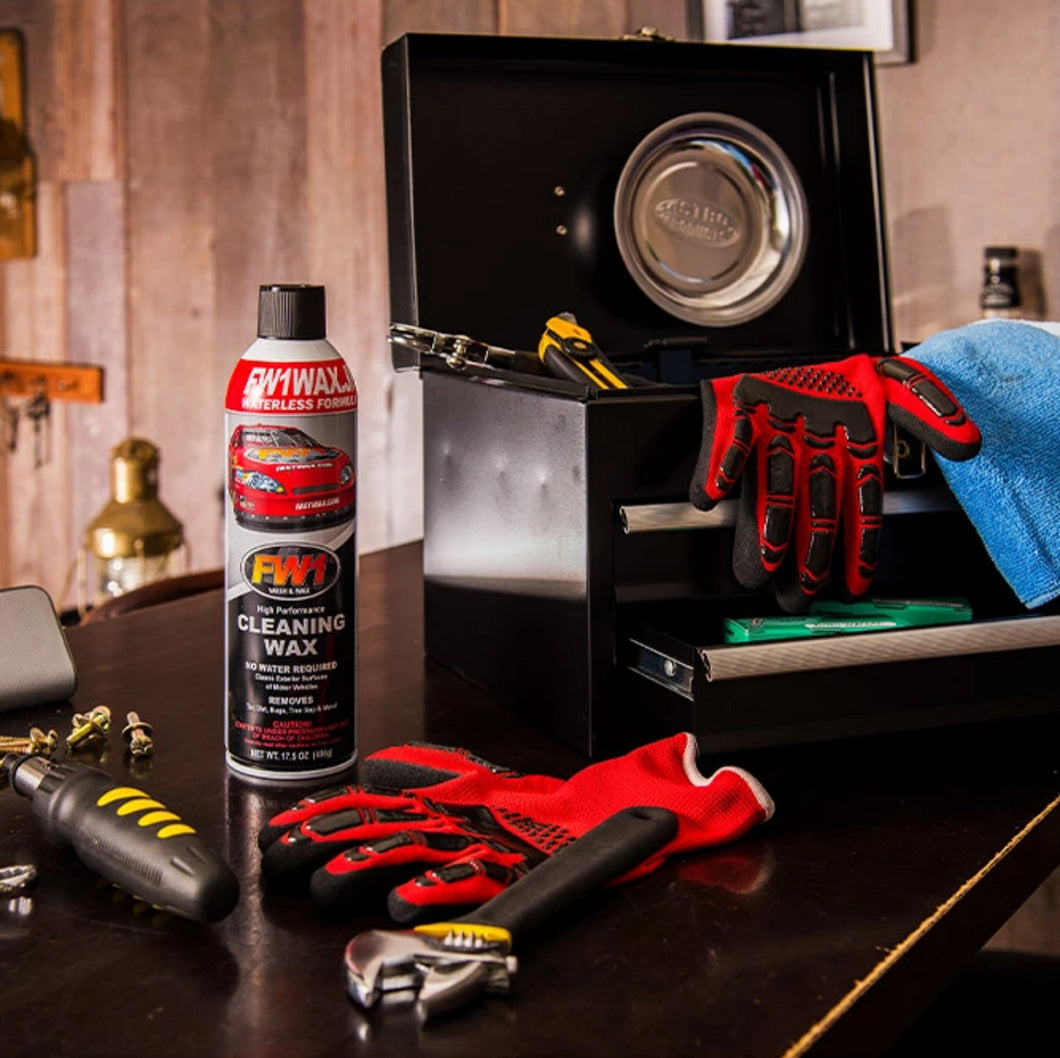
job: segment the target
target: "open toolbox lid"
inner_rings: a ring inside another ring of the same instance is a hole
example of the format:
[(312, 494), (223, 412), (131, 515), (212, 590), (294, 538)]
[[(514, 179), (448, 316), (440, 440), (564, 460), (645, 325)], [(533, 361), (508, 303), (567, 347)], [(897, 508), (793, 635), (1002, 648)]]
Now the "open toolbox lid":
[(862, 52), (632, 40), (624, 41), (417, 34), (404, 36), (384, 50), (383, 67), (392, 319), (519, 349), (533, 349), (548, 317), (571, 310), (609, 356), (636, 360), (648, 344), (698, 358), (744, 356), (837, 358), (855, 352), (893, 352), (875, 116), (873, 56)]

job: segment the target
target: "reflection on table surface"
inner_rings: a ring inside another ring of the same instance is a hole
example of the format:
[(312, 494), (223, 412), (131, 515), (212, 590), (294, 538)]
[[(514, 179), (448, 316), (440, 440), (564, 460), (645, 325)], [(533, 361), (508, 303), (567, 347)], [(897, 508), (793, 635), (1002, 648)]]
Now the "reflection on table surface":
[[(0, 911), (1, 980), (7, 1053), (207, 1055), (372, 1054), (785, 1054), (880, 1051), (943, 983), (1009, 916), (1057, 863), (1057, 722), (1050, 719), (734, 755), (700, 760), (705, 773), (723, 761), (749, 768), (777, 801), (776, 818), (737, 843), (670, 861), (650, 877), (608, 891), (521, 946), (513, 993), (421, 1027), (411, 1012), (363, 1012), (345, 997), (341, 952), (354, 932), (390, 925), (380, 906), (335, 919), (316, 912), (305, 892), (263, 884), (256, 834), (268, 817), (307, 791), (303, 787), (238, 779), (223, 765), (222, 593), (212, 592), (69, 632), (80, 680), (74, 701), (5, 714), (3, 729), (68, 728), (71, 713), (104, 701), (118, 717), (133, 708), (154, 727), (155, 752), (144, 764), (130, 760), (113, 737), (103, 766), (113, 777), (136, 783), (179, 813), (231, 864), (243, 887), (237, 909), (219, 924), (205, 927), (153, 911), (110, 886), (41, 836), (26, 801), (7, 791), (0, 799), (0, 865), (33, 861), (41, 874), (35, 891)], [(511, 715), (455, 675), (422, 656), (420, 547), (412, 545), (362, 559), (359, 752), (414, 739), (464, 746), (484, 757), (526, 771), (570, 775), (587, 761)]]

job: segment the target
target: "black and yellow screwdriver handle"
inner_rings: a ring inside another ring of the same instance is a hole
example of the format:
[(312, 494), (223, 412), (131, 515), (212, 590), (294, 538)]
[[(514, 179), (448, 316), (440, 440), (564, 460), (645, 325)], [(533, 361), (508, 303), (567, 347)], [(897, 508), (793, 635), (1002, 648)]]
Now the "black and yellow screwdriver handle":
[(588, 385), (594, 390), (609, 390), (630, 388), (597, 346), (588, 331), (579, 324), (571, 313), (561, 313), (549, 319), (538, 345), (538, 356), (550, 373), (556, 377)]
[(228, 865), (205, 845), (190, 825), (142, 790), (117, 783), (102, 770), (73, 762), (53, 762), (38, 756), (7, 755), (2, 762), (13, 790), (31, 800), (33, 811), (43, 829), (55, 843), (73, 847), (81, 861), (101, 875), (145, 902), (191, 919), (214, 923), (227, 915), (238, 903), (239, 883)]

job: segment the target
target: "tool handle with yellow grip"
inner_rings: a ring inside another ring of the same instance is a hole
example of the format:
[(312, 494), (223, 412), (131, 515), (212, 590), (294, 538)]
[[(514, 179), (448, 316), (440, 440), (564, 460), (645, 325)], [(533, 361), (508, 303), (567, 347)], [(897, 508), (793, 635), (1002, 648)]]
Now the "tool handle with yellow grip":
[(84, 863), (110, 881), (150, 904), (195, 920), (213, 922), (225, 917), (234, 907), (239, 897), (239, 884), (229, 866), (205, 845), (192, 826), (144, 791), (117, 783), (102, 770), (77, 763), (49, 761), (39, 756), (7, 756), (3, 763), (13, 789), (31, 800), (34, 814), (49, 837), (60, 845), (71, 846)]
[(562, 313), (549, 319), (538, 346), (538, 357), (553, 376), (586, 385), (593, 391), (629, 388), (627, 383), (595, 343), (588, 331), (580, 325), (571, 313)]

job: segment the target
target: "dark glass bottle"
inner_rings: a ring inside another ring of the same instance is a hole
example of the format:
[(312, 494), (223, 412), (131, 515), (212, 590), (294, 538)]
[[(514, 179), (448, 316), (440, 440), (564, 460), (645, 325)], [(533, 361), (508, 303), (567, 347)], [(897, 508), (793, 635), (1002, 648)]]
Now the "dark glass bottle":
[(989, 246), (984, 249), (984, 271), (980, 302), (982, 318), (1020, 318), (1023, 314), (1019, 277), (1019, 255), (1017, 247), (1005, 246)]

